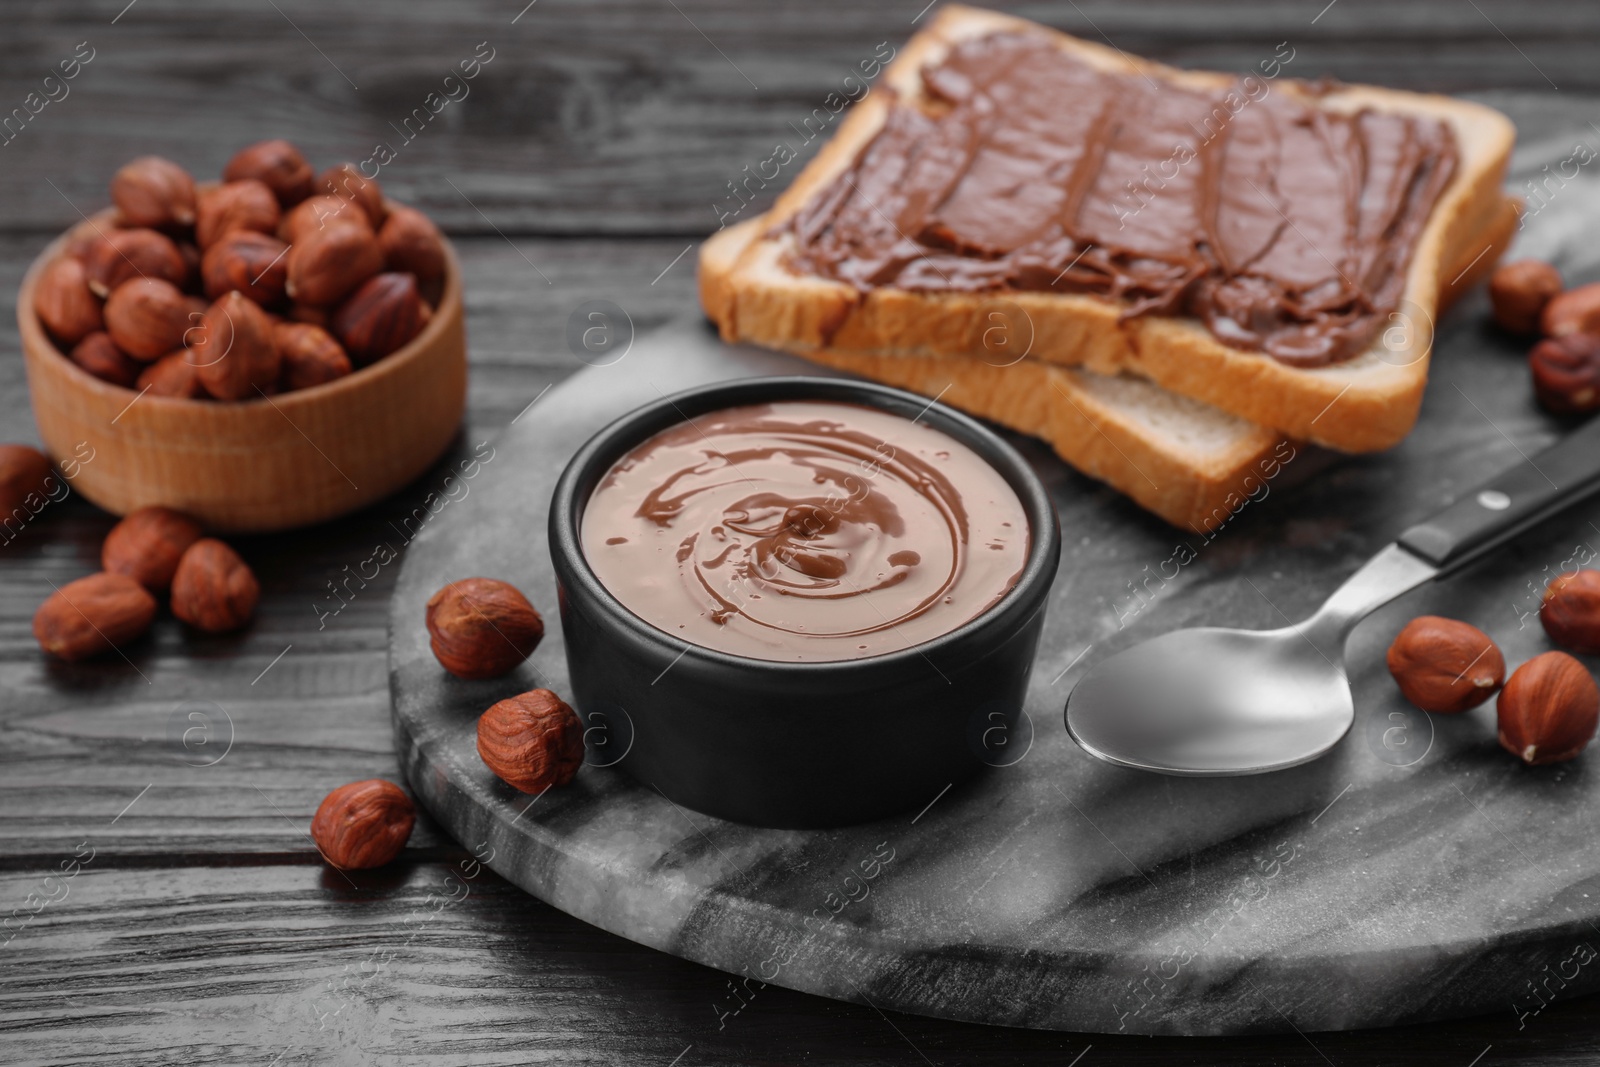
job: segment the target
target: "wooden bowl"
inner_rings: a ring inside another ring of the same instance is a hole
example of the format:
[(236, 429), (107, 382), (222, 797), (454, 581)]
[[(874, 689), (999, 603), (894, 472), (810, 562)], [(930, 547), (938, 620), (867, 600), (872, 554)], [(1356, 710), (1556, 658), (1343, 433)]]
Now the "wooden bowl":
[(458, 429), (465, 406), (467, 366), (460, 268), (452, 248), (446, 243), (447, 274), (441, 299), (424, 331), (405, 347), (335, 382), (262, 399), (221, 402), (149, 396), (100, 380), (76, 365), (54, 345), (34, 314), (33, 290), (40, 272), (73, 238), (97, 225), (108, 228), (115, 213), (109, 209), (58, 238), (36, 258), (21, 284), (17, 312), (34, 416), (47, 452), (57, 462), (76, 461), (71, 485), (94, 503), (118, 515), (147, 505), (164, 505), (186, 512), (218, 532), (260, 532), (306, 526), (349, 513), (390, 494), (425, 472), (447, 448)]

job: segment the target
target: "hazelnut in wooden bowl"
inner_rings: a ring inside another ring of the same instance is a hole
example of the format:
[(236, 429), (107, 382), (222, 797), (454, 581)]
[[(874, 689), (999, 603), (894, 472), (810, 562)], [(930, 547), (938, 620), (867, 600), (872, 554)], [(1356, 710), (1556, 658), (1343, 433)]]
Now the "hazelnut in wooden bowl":
[[(442, 275), (422, 283), (377, 259), (358, 285), (330, 285), (272, 229), (271, 211), (229, 214), (217, 196), (234, 185), (261, 198), (252, 178), (199, 189), (199, 215), (220, 230), (199, 248), (185, 289), (143, 267), (101, 301), (80, 261), (130, 225), (127, 205), (101, 212), (64, 234), (41, 253), (24, 278), (18, 301), (18, 319), (35, 420), (52, 457), (92, 454), (73, 483), (91, 501), (118, 515), (156, 504), (186, 513), (216, 532), (260, 532), (306, 526), (357, 510), (399, 489), (426, 471), (449, 446), (464, 412), (467, 373), (460, 264), (441, 236)], [(348, 219), (321, 225), (300, 244), (317, 245), (351, 225)], [(329, 294), (322, 308), (295, 298), (297, 286)], [(326, 320), (319, 328), (284, 328), (303, 313)], [(376, 229), (360, 244), (379, 257)], [(147, 238), (151, 263), (167, 245)], [(384, 208), (404, 219), (411, 210), (385, 201)], [(250, 345), (263, 351), (253, 363), (240, 354)], [(174, 225), (167, 229), (182, 246), (188, 233)], [(239, 357), (222, 366), (210, 349)], [(114, 266), (136, 257), (108, 254)], [(207, 337), (225, 334), (222, 344), (208, 347)]]

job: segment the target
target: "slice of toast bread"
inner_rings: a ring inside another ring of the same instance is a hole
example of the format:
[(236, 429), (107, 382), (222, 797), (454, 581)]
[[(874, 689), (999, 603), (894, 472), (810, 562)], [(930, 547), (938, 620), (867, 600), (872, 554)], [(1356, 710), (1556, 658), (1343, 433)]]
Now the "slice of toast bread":
[(895, 97), (914, 104), (926, 102), (920, 71), (962, 41), (1002, 32), (1043, 35), (1064, 51), (1099, 69), (1133, 73), (1190, 88), (1218, 90), (1234, 83), (1233, 75), (1173, 69), (1005, 15), (949, 5), (907, 44), (881, 77), (894, 93), (872, 92), (853, 107), (834, 135), (765, 216), (768, 227), (739, 254), (712, 314), (726, 340), (748, 341), (805, 355), (825, 348), (836, 354), (897, 352), (947, 357), (981, 351), (981, 336), (997, 315), (1025, 314), (1030, 335), (1029, 358), (1111, 374), (1126, 371), (1280, 433), (1350, 452), (1380, 450), (1399, 442), (1414, 424), (1427, 376), (1436, 315), (1457, 271), (1492, 257), (1485, 240), (1504, 220), (1503, 176), (1515, 135), (1511, 123), (1493, 109), (1449, 97), (1347, 85), (1316, 96), (1297, 82), (1278, 82), (1271, 91), (1297, 95), (1318, 107), (1353, 113), (1363, 108), (1435, 117), (1448, 125), (1457, 143), (1457, 168), (1416, 239), (1399, 308), (1368, 350), (1347, 361), (1316, 368), (1292, 367), (1261, 353), (1226, 346), (1197, 319), (1156, 315), (1123, 317), (1124, 304), (1094, 295), (1012, 290), (924, 292), (884, 287), (863, 291), (821, 276), (796, 274), (786, 263), (793, 239), (783, 225), (848, 167), (885, 122)]
[[(1101, 480), (1174, 525), (1199, 532), (1212, 532), (1246, 501), (1257, 496), (1297, 448), (1281, 434), (1126, 373), (1108, 375), (1031, 358), (988, 362), (981, 346), (972, 354), (847, 350), (813, 347), (794, 351), (805, 358), (926, 395), (1047, 442), (1061, 458), (1085, 474)], [(701, 246), (698, 275), (702, 305), (715, 322), (728, 314), (736, 268), (747, 248), (767, 230), (767, 219), (758, 217), (717, 232)], [(1517, 203), (1504, 198), (1497, 216), (1477, 237), (1475, 261), (1451, 263), (1445, 302), (1467, 290), (1487, 273), (1516, 230)]]

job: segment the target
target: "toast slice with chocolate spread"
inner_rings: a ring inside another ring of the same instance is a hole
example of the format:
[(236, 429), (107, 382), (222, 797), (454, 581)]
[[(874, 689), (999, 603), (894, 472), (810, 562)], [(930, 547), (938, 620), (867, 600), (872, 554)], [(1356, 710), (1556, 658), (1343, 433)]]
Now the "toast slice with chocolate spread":
[[(1048, 443), (1060, 457), (1080, 471), (1107, 484), (1174, 525), (1199, 532), (1213, 532), (1250, 499), (1260, 499), (1284, 465), (1296, 456), (1298, 447), (1281, 434), (1128, 373), (1110, 374), (986, 351), (980, 345), (976, 354), (849, 350), (814, 347), (796, 351), (807, 359), (930, 396)], [(702, 305), (714, 321), (727, 314), (740, 260), (770, 225), (764, 216), (719, 231), (704, 243), (700, 252), (699, 282)], [(1472, 263), (1452, 263), (1448, 274), (1456, 281), (1445, 294), (1446, 302), (1481, 279), (1510, 240), (1518, 219), (1516, 203), (1503, 199), (1498, 217), (1474, 237), (1492, 251)]]
[[(1501, 188), (1515, 130), (1498, 111), (1452, 98), (1358, 86), (1313, 87), (1284, 77), (1293, 55), (1274, 52), (1248, 77), (1173, 69), (1002, 14), (948, 5), (886, 67), (876, 90), (853, 106), (834, 137), (802, 171), (719, 277), (705, 308), (729, 341), (747, 341), (834, 363), (853, 356), (876, 368), (889, 356), (1000, 362), (995, 341), (1037, 363), (1140, 378), (1251, 423), (1287, 437), (1353, 452), (1380, 450), (1399, 442), (1414, 424), (1427, 376), (1436, 317), (1450, 292), (1492, 265), (1515, 223)], [(1190, 509), (1155, 506), (1125, 485), (1120, 487), (1169, 519)]]

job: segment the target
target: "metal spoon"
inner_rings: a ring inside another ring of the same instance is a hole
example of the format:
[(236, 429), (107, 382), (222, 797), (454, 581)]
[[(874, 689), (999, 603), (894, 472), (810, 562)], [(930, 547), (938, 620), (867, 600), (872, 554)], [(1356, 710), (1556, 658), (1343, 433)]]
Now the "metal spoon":
[(1370, 612), (1429, 580), (1454, 571), (1545, 518), (1600, 489), (1600, 417), (1568, 437), (1453, 503), (1433, 518), (1408, 529), (1349, 578), (1312, 617), (1296, 625), (1270, 631), (1200, 628), (1171, 632), (1125, 650), (1095, 665), (1072, 689), (1064, 712), (1069, 733), (1091, 755), (1124, 766), (1182, 776), (1228, 776), (1261, 773), (1306, 763), (1326, 753), (1347, 733), (1354, 719), (1353, 699), (1344, 669), (1344, 643), (1355, 625)]

